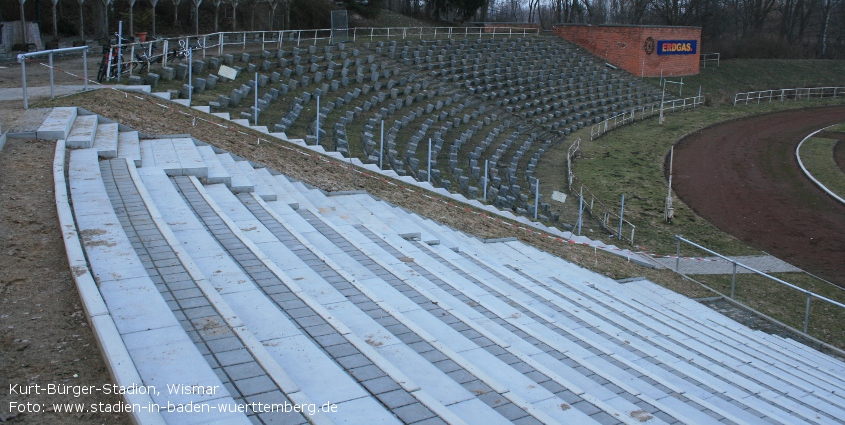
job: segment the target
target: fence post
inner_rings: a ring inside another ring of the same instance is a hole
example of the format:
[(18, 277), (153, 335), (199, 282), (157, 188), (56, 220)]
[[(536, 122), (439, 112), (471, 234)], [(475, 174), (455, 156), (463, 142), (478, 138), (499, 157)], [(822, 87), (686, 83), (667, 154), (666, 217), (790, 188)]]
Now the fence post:
[(84, 83), (84, 87), (83, 91), (87, 91), (88, 89), (88, 76), (87, 55), (87, 48), (83, 50), (83, 65)]
[(582, 185), (580, 190), (579, 201), (579, 207), (577, 223), (577, 233), (579, 237), (581, 234), (583, 214), (584, 205), (583, 190), (583, 185)]
[(224, 37), (223, 33), (219, 33), (218, 36), (218, 56), (223, 56), (224, 42)]
[(730, 298), (733, 299), (735, 298), (735, 292), (736, 278), (737, 266), (736, 262), (733, 262), (733, 270), (731, 288), (731, 293)]
[(431, 138), (429, 138), (428, 142), (428, 146), (427, 167), (427, 182), (430, 183), (431, 181), (431, 152), (432, 154)]
[(258, 125), (257, 121), (258, 117), (258, 109), (257, 105), (258, 97), (258, 77), (259, 75), (257, 71), (255, 74), (255, 79), (254, 100), (254, 126)]
[(483, 199), (486, 203), (487, 199), (487, 195), (488, 177), (488, 166), (489, 160), (485, 158), (485, 170), (484, 174), (483, 191)]
[[(319, 145), (320, 131), (320, 96), (317, 96), (316, 120), (316, 139), (317, 145)], [(256, 90), (257, 88), (257, 82), (256, 84)], [(350, 157), (351, 159), (351, 154)]]
[(26, 70), (25, 65), (26, 59), (25, 57), (21, 57), (22, 84), (24, 107), (24, 108), (28, 110), (28, 97), (26, 79)]
[(536, 220), (538, 219), (539, 199), (539, 179), (535, 177), (535, 204), (534, 219)]
[(810, 309), (811, 307), (812, 293), (807, 292), (806, 311), (805, 309), (804, 327), (803, 332), (808, 335), (808, 328), (810, 316)]
[(384, 138), (384, 120), (381, 120), (381, 133), (380, 140), (379, 161), (379, 167), (382, 171), (383, 169), (383, 160)]
[(681, 241), (680, 237), (676, 236), (677, 243), (676, 260), (676, 272), (680, 273), (679, 270), (680, 257), (681, 247)]
[(622, 194), (621, 199), (620, 214), (618, 237), (619, 240), (622, 240), (623, 214), (624, 216), (624, 204), (625, 196), (626, 195)]
[(169, 40), (165, 39), (163, 45), (163, 56), (161, 66), (163, 68), (167, 66), (168, 50)]
[(52, 51), (49, 55), (49, 59), (50, 79), (50, 83), (51, 99), (55, 99), (54, 84), (54, 75), (53, 58), (53, 54)]

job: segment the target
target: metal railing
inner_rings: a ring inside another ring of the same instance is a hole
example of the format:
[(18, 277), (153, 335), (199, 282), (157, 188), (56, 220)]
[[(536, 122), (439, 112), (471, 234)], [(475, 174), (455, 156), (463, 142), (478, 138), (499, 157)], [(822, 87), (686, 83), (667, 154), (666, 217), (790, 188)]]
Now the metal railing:
[(746, 92), (735, 94), (734, 106), (752, 103), (758, 104), (764, 101), (770, 102), (777, 100), (782, 102), (789, 99), (794, 100), (817, 98), (835, 98), (845, 94), (845, 87), (817, 87), (813, 88), (800, 88), (780, 89)]
[(720, 64), (720, 53), (700, 53), (700, 65), (704, 68), (706, 68), (708, 63), (715, 63), (717, 68)]
[[(652, 105), (648, 107), (641, 107), (628, 111), (623, 112), (591, 126), (590, 133), (590, 141), (594, 140), (600, 137), (609, 131), (622, 126), (657, 115), (661, 113), (660, 105)], [(662, 102), (662, 113), (665, 114), (679, 110), (683, 111), (687, 108), (695, 108), (703, 104), (704, 96), (696, 96), (694, 97), (666, 101)]]
[[(620, 225), (620, 215), (609, 208), (595, 195), (591, 192), (587, 186), (582, 183), (572, 174), (571, 179), (578, 182), (580, 186), (580, 192), (574, 192), (570, 191), (572, 195), (584, 195), (584, 200), (583, 207), (589, 213), (591, 217), (596, 218), (602, 228), (621, 240), (624, 240), (633, 245), (634, 241), (636, 226), (622, 217)], [(628, 233), (626, 226), (630, 229), (630, 236), (626, 236)]]
[(51, 99), (55, 98), (54, 67), (53, 63), (54, 55), (64, 53), (81, 52), (83, 56), (83, 69), (84, 91), (88, 90), (87, 55), (89, 46), (81, 46), (77, 47), (63, 48), (36, 52), (24, 53), (17, 55), (17, 61), (21, 64), (22, 78), (22, 84), (24, 108), (28, 110), (28, 100), (26, 66), (26, 59), (31, 57), (42, 56), (49, 56), (49, 63), (50, 85)]
[(684, 238), (676, 234), (675, 239), (677, 242), (677, 254), (675, 271), (680, 273), (681, 247), (682, 242), (690, 245), (722, 259), (732, 263), (733, 272), (730, 293), (730, 298), (737, 302), (735, 298), (737, 275), (737, 268), (740, 267), (752, 273), (769, 279), (779, 284), (800, 292), (806, 296), (806, 300), (803, 324), (803, 333), (808, 335), (811, 305), (813, 299), (825, 302), (837, 307), (845, 309), (845, 304), (841, 303), (795, 285), (746, 265), (695, 243)]
[(574, 177), (573, 166), (573, 159), (576, 154), (580, 149), (580, 144), (581, 140), (579, 136), (568, 149), (567, 154), (567, 188), (571, 193), (572, 189), (572, 185)]
[[(174, 47), (178, 50), (184, 45), (188, 46), (204, 59), (209, 52), (222, 57), (225, 48), (239, 47), (242, 52), (246, 52), (248, 47), (259, 47), (263, 51), (269, 48), (280, 50), (285, 46), (294, 46), (299, 47), (303, 44), (317, 45), (318, 41), (334, 42), (331, 29), (314, 29), (308, 30), (218, 32), (209, 34), (175, 37), (121, 44), (123, 53), (129, 52), (129, 56), (123, 63), (129, 68), (131, 76), (133, 67), (146, 61), (136, 58), (136, 53), (145, 52), (148, 58), (162, 56), (163, 60), (157, 61), (162, 68), (166, 65)], [(377, 41), (398, 39), (465, 38), (473, 37), (522, 36), (539, 34), (539, 29), (500, 26), (495, 28), (473, 27), (404, 27), (382, 28), (356, 28), (350, 29), (352, 41), (364, 40)]]
[(539, 28), (512, 27), (504, 25), (493, 27), (411, 27), (405, 28), (401, 27), (387, 28), (353, 28), (352, 40), (356, 42), (359, 38), (367, 40), (415, 39), (430, 38), (444, 38), (449, 39), (455, 37), (463, 38), (488, 36), (492, 38), (499, 36), (517, 36), (536, 35), (540, 34)]

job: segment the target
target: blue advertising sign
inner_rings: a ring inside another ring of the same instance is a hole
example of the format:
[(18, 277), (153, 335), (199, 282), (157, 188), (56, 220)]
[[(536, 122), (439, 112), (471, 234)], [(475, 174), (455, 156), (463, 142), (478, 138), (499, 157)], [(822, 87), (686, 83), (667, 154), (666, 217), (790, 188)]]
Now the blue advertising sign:
[(657, 47), (657, 55), (680, 55), (697, 54), (697, 40), (659, 40)]

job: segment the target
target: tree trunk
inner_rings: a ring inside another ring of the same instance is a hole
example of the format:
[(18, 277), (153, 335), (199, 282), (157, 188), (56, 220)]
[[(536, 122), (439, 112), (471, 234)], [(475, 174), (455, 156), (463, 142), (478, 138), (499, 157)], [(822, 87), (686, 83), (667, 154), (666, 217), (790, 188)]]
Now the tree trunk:
[(53, 33), (54, 41), (58, 40), (57, 21), (57, 4), (58, 0), (53, 0), (52, 3), (52, 13), (53, 29)]
[(214, 29), (215, 33), (218, 32), (219, 10), (220, 2), (219, 0), (215, 2), (215, 8)]
[(152, 7), (151, 12), (152, 10), (152, 36), (155, 37), (156, 35), (156, 7), (158, 0), (150, 0), (151, 5)]
[(83, 10), (84, 0), (78, 0), (79, 8), (79, 31), (80, 37), (83, 41), (84, 39), (84, 23)]
[(129, 0), (129, 30), (130, 36), (134, 36), (134, 6), (135, 0)]
[(236, 31), (237, 19), (237, 9), (238, 1), (236, 0), (232, 2), (233, 10), (233, 22), (232, 31), (234, 32)]

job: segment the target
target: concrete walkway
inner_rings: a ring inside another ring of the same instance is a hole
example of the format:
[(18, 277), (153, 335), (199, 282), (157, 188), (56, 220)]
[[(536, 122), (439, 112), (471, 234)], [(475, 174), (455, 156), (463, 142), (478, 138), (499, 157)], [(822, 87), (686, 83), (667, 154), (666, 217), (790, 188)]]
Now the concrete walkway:
[[(729, 274), (733, 273), (733, 266), (731, 262), (718, 257), (698, 257), (692, 258), (686, 257), (682, 257), (679, 264), (680, 272), (687, 274)], [(800, 272), (803, 270), (772, 256), (765, 255), (761, 256), (743, 256), (729, 257), (740, 263), (764, 272)], [(673, 257), (664, 257), (662, 258), (654, 258), (653, 260), (665, 267), (674, 270), (678, 261)], [(752, 272), (740, 266), (737, 266), (737, 273), (752, 273)]]
[[(50, 86), (28, 86), (27, 91), (30, 102), (50, 97)], [(88, 90), (94, 89), (111, 88), (126, 90), (135, 90), (150, 93), (150, 86), (146, 85), (126, 86), (128, 85), (102, 85), (94, 83), (88, 83)], [(11, 101), (23, 99), (23, 91), (21, 87), (15, 88), (0, 88), (0, 101)], [(55, 96), (61, 96), (80, 92), (84, 90), (84, 85), (80, 84), (78, 85), (55, 85)]]

